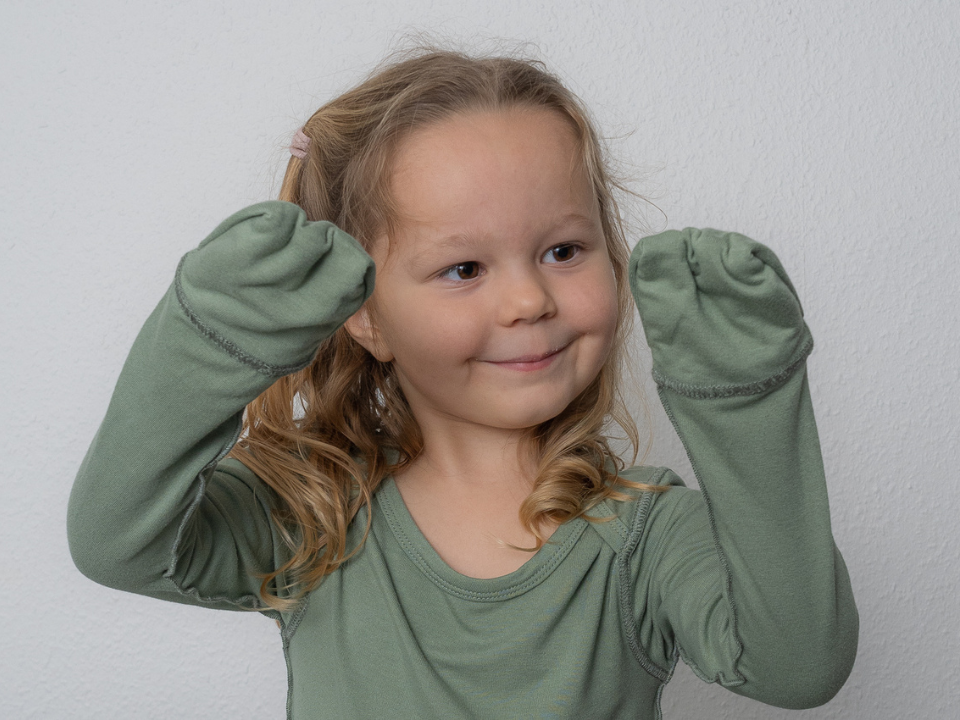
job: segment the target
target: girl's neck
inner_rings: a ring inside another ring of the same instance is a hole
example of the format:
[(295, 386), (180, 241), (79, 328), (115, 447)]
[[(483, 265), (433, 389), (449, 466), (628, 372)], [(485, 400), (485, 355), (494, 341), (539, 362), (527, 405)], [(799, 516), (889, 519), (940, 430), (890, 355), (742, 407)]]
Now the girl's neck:
[[(519, 509), (532, 489), (536, 474), (536, 464), (533, 452), (524, 452), (519, 433), (508, 436), (492, 433), (484, 437), (459, 438), (454, 434), (445, 434), (439, 439), (428, 435), (424, 451), (413, 463), (395, 477), (397, 487), (410, 513), (423, 535), (445, 562), (458, 572), (474, 578), (491, 578), (508, 574), (516, 570), (532, 557), (531, 552), (517, 549), (536, 546), (536, 537), (520, 522)], [(547, 538), (556, 527), (542, 528)]]
[(524, 431), (470, 426), (455, 422), (433, 422), (429, 419), (420, 419), (420, 425), (424, 439), (423, 450), (403, 475), (430, 477), (435, 482), (462, 483), (472, 487), (485, 486), (496, 488), (507, 486), (518, 486), (526, 497), (534, 485), (537, 469), (537, 456), (530, 443), (523, 440)]

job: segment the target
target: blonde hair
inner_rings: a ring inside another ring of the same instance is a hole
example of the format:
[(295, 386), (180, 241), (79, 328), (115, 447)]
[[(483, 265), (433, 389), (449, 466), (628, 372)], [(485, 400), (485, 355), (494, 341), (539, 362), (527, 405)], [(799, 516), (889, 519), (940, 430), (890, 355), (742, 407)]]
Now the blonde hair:
[[(596, 379), (560, 415), (525, 432), (524, 442), (532, 443), (539, 459), (534, 488), (521, 506), (520, 520), (536, 539), (536, 549), (544, 544), (543, 523), (562, 523), (584, 514), (606, 497), (623, 498), (622, 488), (652, 489), (619, 476), (625, 464), (611, 449), (603, 431), (610, 420), (620, 425), (631, 442), (635, 461), (640, 438), (618, 390), (634, 310), (626, 276), (629, 251), (614, 191), (625, 189), (612, 177), (603, 155), (603, 148), (584, 107), (540, 62), (506, 57), (473, 57), (448, 50), (420, 49), (381, 67), (360, 85), (322, 106), (302, 127), (310, 142), (306, 157), (289, 159), (279, 198), (300, 205), (310, 220), (330, 220), (370, 249), (375, 238), (391, 234), (396, 217), (388, 185), (392, 156), (403, 139), (418, 129), (462, 112), (520, 107), (541, 108), (559, 113), (573, 128), (581, 161), (595, 190), (618, 292), (619, 320), (612, 350)], [(242, 438), (231, 454), (257, 473), (280, 499), (273, 517), (292, 554), (288, 561), (262, 579), (261, 594), (267, 605), (284, 610), (343, 563), (361, 546), (348, 547), (347, 529), (360, 510), (366, 506), (368, 531), (372, 496), (384, 478), (407, 467), (421, 453), (424, 439), (399, 386), (391, 363), (380, 363), (341, 327), (321, 344), (315, 360), (303, 370), (279, 380), (246, 407)]]

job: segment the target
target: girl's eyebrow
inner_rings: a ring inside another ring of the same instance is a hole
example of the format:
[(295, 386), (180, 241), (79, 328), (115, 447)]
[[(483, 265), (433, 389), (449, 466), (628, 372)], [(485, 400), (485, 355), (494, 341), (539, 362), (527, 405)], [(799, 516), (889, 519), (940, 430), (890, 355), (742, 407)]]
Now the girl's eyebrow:
[[(600, 229), (599, 219), (591, 218), (575, 211), (563, 215), (552, 224), (537, 233), (538, 239), (545, 237), (570, 224), (586, 229)], [(476, 244), (475, 235), (468, 233), (457, 233), (442, 237), (431, 243), (430, 251), (435, 249), (441, 251), (452, 249), (462, 249)]]
[(416, 243), (416, 250), (412, 252), (402, 253), (401, 263), (412, 268), (425, 268), (449, 260), (452, 252), (462, 252), (472, 249), (477, 245), (473, 236), (463, 233), (457, 233), (451, 235), (423, 241)]
[(576, 212), (572, 212), (561, 217), (551, 230), (556, 230), (559, 226), (569, 222), (570, 223), (581, 226), (588, 229), (601, 229), (600, 217), (592, 218)]
[[(478, 244), (477, 236), (469, 232), (460, 232), (430, 240), (419, 252), (414, 253), (410, 259), (410, 263), (415, 266), (429, 265), (439, 261), (438, 257), (453, 252), (465, 253), (476, 248)], [(584, 230), (600, 230), (600, 225), (596, 218), (592, 218), (577, 212), (571, 212), (560, 216), (554, 223), (537, 233), (538, 240), (546, 237), (567, 225), (573, 225)]]
[(475, 245), (475, 240), (473, 236), (465, 233), (457, 233), (452, 235), (442, 237), (431, 244), (430, 250), (436, 250), (459, 249), (470, 246)]

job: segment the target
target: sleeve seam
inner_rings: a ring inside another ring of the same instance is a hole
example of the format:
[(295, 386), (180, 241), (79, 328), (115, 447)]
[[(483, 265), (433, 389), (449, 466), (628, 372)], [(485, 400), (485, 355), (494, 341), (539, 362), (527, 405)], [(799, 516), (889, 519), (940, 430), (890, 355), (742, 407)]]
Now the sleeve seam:
[[(661, 683), (667, 683), (673, 671), (661, 667), (652, 660), (639, 641), (637, 636), (632, 589), (633, 585), (630, 571), (629, 560), (636, 549), (643, 534), (649, 510), (654, 498), (654, 493), (646, 492), (640, 496), (634, 518), (633, 525), (618, 557), (619, 596), (622, 630), (628, 645), (637, 661), (646, 672)], [(649, 480), (650, 484), (658, 485), (666, 472), (666, 468), (660, 468)]]

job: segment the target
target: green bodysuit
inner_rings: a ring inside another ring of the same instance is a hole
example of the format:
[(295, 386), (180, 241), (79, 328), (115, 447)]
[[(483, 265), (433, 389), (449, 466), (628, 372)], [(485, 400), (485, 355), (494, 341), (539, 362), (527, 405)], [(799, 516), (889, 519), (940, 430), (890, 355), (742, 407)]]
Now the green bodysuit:
[[(671, 471), (637, 466), (625, 474), (636, 481), (672, 486), (663, 493), (637, 493), (630, 502), (604, 501), (591, 515), (613, 517), (603, 524), (579, 518), (561, 525), (546, 545), (516, 572), (495, 579), (469, 579), (448, 567), (419, 532), (391, 479), (384, 482), (373, 501), (371, 532), (362, 550), (287, 613), (264, 610), (257, 576), (278, 566), (288, 554), (270, 518), (274, 494), (242, 463), (223, 459), (238, 437), (242, 408), (275, 380), (308, 364), (320, 342), (350, 316), (373, 290), (373, 262), (354, 240), (328, 223), (310, 223), (296, 205), (270, 201), (243, 210), (222, 223), (178, 268), (176, 281), (144, 326), (121, 373), (108, 413), (82, 465), (71, 496), (68, 523), (71, 551), (81, 572), (105, 585), (169, 600), (225, 609), (258, 609), (280, 621), (289, 679), (288, 716), (300, 720), (320, 718), (659, 718), (659, 695), (680, 656), (703, 678), (764, 702), (786, 707), (810, 707), (830, 700), (847, 678), (856, 653), (858, 622), (847, 571), (832, 539), (822, 462), (807, 384), (805, 359), (813, 345), (792, 286), (772, 252), (740, 235), (704, 230), (673, 231), (640, 241), (630, 261), (630, 282), (651, 348), (660, 397), (690, 456), (702, 492), (685, 488)], [(366, 520), (365, 510), (352, 524), (350, 542), (359, 542)]]

